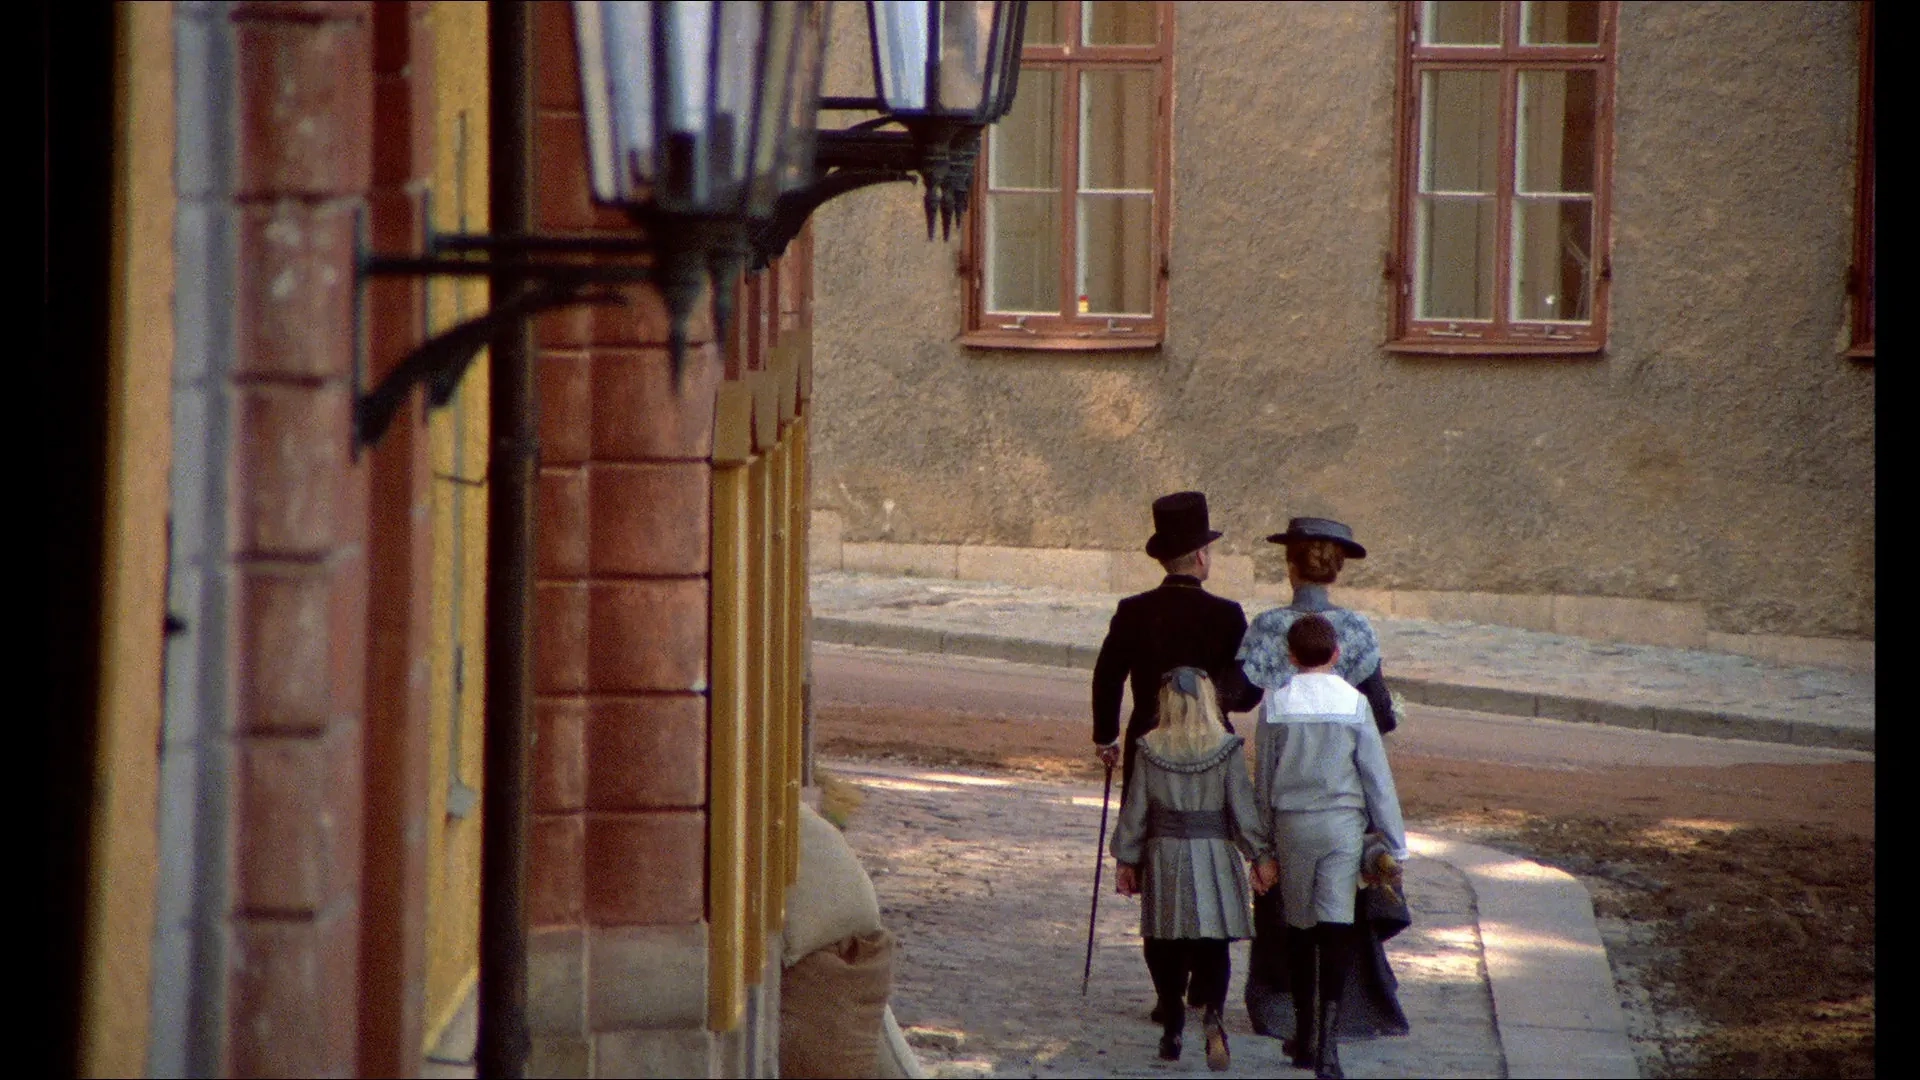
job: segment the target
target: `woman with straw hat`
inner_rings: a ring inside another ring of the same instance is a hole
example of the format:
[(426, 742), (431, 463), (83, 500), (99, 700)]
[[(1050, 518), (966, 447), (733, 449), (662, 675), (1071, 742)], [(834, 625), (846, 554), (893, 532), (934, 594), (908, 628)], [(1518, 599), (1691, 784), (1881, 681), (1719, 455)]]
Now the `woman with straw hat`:
[[(1244, 636), (1237, 656), (1245, 676), (1270, 699), (1298, 673), (1288, 648), (1287, 633), (1297, 621), (1315, 614), (1325, 619), (1335, 631), (1337, 652), (1331, 670), (1363, 696), (1380, 735), (1394, 730), (1399, 718), (1382, 673), (1378, 639), (1365, 615), (1336, 605), (1328, 594), (1348, 559), (1365, 559), (1367, 552), (1344, 522), (1318, 517), (1293, 517), (1286, 531), (1266, 537), (1269, 542), (1284, 545), (1292, 599), (1288, 605), (1257, 615)], [(1382, 943), (1411, 923), (1403, 900), (1381, 888), (1361, 889), (1366, 913), (1356, 922), (1353, 977), (1348, 980), (1339, 1010), (1339, 1035), (1349, 1038), (1405, 1035), (1410, 1029)], [(1294, 987), (1288, 968), (1289, 943), (1297, 950), (1301, 942), (1291, 940), (1280, 890), (1271, 890), (1255, 904), (1256, 935), (1250, 950), (1245, 1000), (1254, 1031), (1279, 1038), (1299, 1016), (1289, 1007), (1316, 994), (1316, 987)], [(1296, 1038), (1291, 1049), (1306, 1049)]]

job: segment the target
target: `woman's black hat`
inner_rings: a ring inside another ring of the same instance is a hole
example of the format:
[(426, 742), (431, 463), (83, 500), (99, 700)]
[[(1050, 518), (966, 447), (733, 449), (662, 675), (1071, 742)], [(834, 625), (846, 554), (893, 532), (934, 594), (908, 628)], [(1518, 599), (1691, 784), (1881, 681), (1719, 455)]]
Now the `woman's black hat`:
[(1366, 549), (1353, 539), (1352, 530), (1346, 525), (1330, 519), (1311, 517), (1296, 517), (1291, 519), (1286, 532), (1269, 535), (1266, 539), (1272, 543), (1279, 544), (1312, 539), (1328, 540), (1337, 544), (1348, 557), (1361, 560), (1366, 557)]
[(1157, 560), (1169, 560), (1199, 549), (1220, 537), (1224, 534), (1210, 529), (1206, 498), (1202, 492), (1190, 491), (1167, 495), (1155, 500), (1152, 509), (1155, 531), (1145, 545), (1146, 554)]

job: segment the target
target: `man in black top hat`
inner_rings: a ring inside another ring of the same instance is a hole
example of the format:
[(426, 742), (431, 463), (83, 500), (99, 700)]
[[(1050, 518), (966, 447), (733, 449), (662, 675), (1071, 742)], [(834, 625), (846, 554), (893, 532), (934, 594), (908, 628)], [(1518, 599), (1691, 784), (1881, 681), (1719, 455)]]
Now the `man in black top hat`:
[[(1235, 657), (1248, 624), (1240, 604), (1206, 592), (1202, 585), (1211, 568), (1209, 545), (1223, 534), (1210, 529), (1206, 498), (1201, 492), (1180, 492), (1156, 499), (1151, 508), (1156, 531), (1146, 543), (1146, 553), (1160, 562), (1168, 574), (1159, 587), (1121, 600), (1100, 651), (1092, 678), (1093, 738), (1103, 762), (1109, 765), (1123, 757), (1122, 784), (1123, 800), (1133, 765), (1137, 740), (1155, 727), (1161, 675), (1178, 666), (1194, 666), (1205, 670), (1212, 679), (1222, 713), (1249, 710), (1259, 703), (1263, 692), (1248, 681)], [(1121, 750), (1119, 717), (1123, 690), (1130, 679), (1133, 703)]]

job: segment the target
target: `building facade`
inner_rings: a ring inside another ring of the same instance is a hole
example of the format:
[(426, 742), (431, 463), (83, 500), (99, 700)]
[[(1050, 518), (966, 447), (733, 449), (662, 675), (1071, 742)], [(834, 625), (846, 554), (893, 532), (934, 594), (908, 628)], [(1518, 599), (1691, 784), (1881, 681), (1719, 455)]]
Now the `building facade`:
[[(359, 437), (357, 406), (427, 336), (488, 311), (485, 282), (364, 274), (367, 256), (420, 254), (429, 234), (517, 231), (633, 236), (632, 224), (589, 203), (571, 4), (222, 2), (42, 5), (44, 340), (55, 490), (45, 496), (43, 622), (49, 689), (44, 939), (28, 978), (45, 977), (29, 1058), (48, 1072), (91, 1075), (400, 1076), (458, 1067), (481, 1044), (541, 1075), (770, 1075), (777, 1071), (780, 932), (794, 870), (804, 751), (811, 237), (743, 281), (730, 325), (695, 319), (686, 379), (669, 376), (665, 306), (650, 285), (625, 286), (621, 304), (555, 310), (478, 357), (434, 408), (416, 391), (377, 441)], [(523, 779), (524, 883), (491, 852), (488, 808)], [(501, 490), (524, 479), (530, 542), (520, 569), (499, 580)], [(536, 391), (538, 424), (523, 437), (502, 426), (500, 403), (523, 383)], [(485, 913), (503, 897), (519, 905), (520, 939), (502, 963)], [(505, 1021), (483, 1010), (485, 986), (522, 986)], [(502, 740), (521, 749), (520, 771), (490, 765)]]
[[(908, 228), (912, 195), (880, 188), (837, 201), (818, 216), (818, 383), (813, 523), (816, 566), (1130, 591), (1158, 580), (1142, 554), (1151, 498), (1188, 487), (1207, 491), (1222, 540), (1215, 581), (1231, 595), (1264, 604), (1288, 595), (1278, 550), (1260, 540), (1298, 514), (1347, 520), (1371, 553), (1342, 577), (1351, 603), (1387, 614), (1488, 622), (1805, 662), (1870, 666), (1875, 625), (1871, 4), (1033, 4), (1016, 112), (991, 133), (963, 243), (950, 259), (928, 260)], [(865, 44), (842, 37), (829, 79), (857, 80)]]

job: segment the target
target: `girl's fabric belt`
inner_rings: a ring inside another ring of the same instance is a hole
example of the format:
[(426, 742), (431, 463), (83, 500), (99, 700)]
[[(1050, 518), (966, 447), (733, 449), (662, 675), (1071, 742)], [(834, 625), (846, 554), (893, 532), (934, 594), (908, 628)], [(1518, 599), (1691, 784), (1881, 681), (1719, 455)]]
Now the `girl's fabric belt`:
[(1225, 810), (1182, 811), (1160, 806), (1149, 806), (1145, 833), (1150, 837), (1186, 839), (1227, 839), (1229, 834)]

